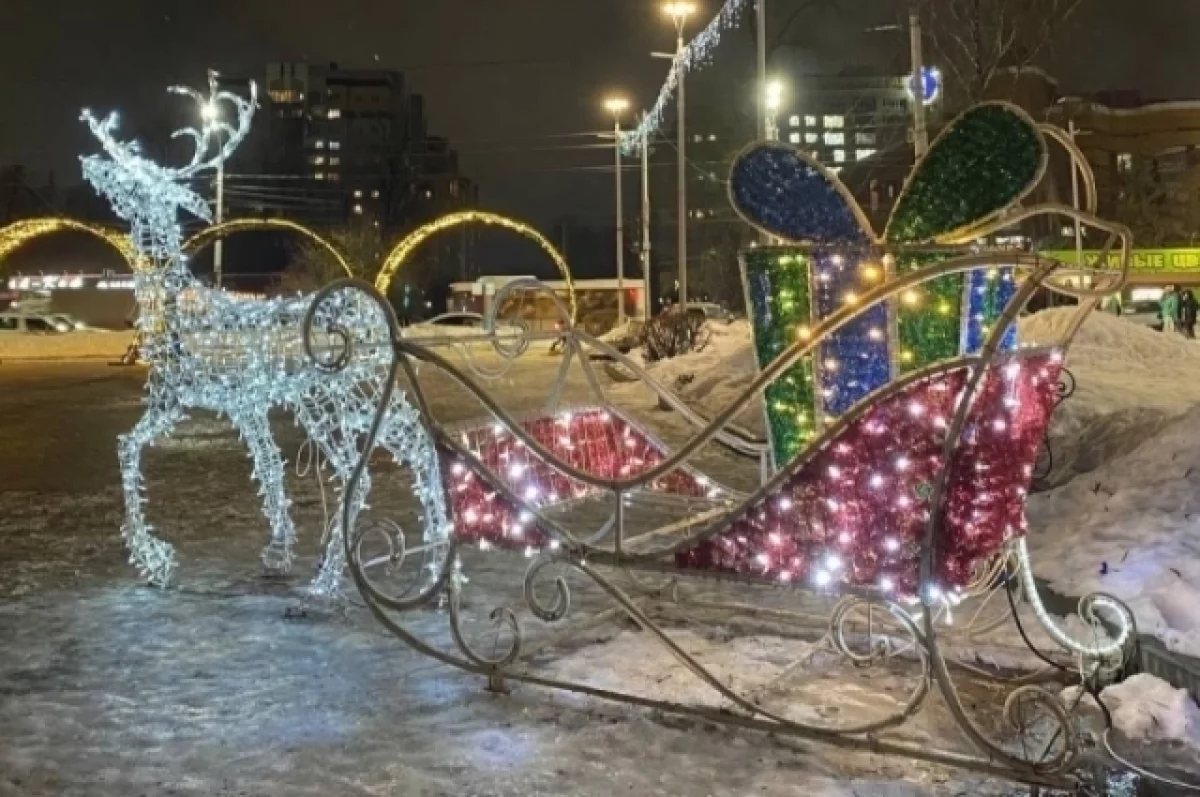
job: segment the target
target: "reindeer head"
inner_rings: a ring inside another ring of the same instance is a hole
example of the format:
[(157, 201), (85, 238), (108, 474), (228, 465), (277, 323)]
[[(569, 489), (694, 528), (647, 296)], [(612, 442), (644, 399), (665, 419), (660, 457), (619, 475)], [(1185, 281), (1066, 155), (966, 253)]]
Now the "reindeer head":
[[(249, 99), (218, 89), (217, 73), (210, 71), (208, 97), (186, 87), (171, 87), (169, 92), (193, 98), (203, 123), (200, 128), (191, 127), (175, 131), (173, 138), (191, 137), (196, 147), (191, 161), (182, 167), (164, 167), (142, 155), (136, 142), (117, 141), (118, 115), (114, 112), (100, 119), (85, 108), (81, 115), (109, 157), (94, 155), (80, 157), (84, 176), (100, 194), (108, 198), (118, 216), (130, 222), (132, 243), (141, 255), (155, 264), (180, 262), (183, 237), (178, 224), (178, 214), (181, 209), (207, 221), (211, 220), (209, 208), (205, 200), (188, 186), (186, 181), (206, 170), (215, 168), (228, 158), (247, 135), (256, 104), (257, 90), (251, 82)], [(222, 109), (230, 105), (236, 115), (236, 126), (224, 120)]]

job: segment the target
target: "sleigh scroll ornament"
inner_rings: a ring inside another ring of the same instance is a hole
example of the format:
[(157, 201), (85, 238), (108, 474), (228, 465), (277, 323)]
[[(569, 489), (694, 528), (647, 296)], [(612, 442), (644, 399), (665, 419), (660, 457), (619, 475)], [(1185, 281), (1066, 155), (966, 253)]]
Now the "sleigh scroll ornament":
[[(1072, 709), (1052, 691), (1026, 684), (1009, 693), (994, 722), (980, 721), (961, 695), (943, 642), (950, 634), (942, 621), (952, 607), (1000, 591), (1029, 603), (1068, 671), (1091, 681), (1122, 667), (1133, 639), (1133, 617), (1117, 599), (1096, 594), (1081, 601), (1080, 616), (1095, 632), (1082, 640), (1059, 628), (1041, 605), (1024, 540), (1024, 501), (1039, 443), (1049, 421), (1066, 347), (1086, 314), (1125, 280), (1131, 243), (1128, 230), (1096, 218), (1092, 173), (1070, 139), (1005, 103), (973, 107), (945, 129), (906, 183), (885, 234), (877, 236), (838, 177), (796, 149), (770, 142), (751, 146), (735, 161), (730, 199), (745, 219), (786, 243), (745, 253), (742, 264), (760, 371), (733, 404), (710, 421), (700, 418), (635, 363), (577, 327), (554, 293), (529, 280), (512, 283), (500, 292), (540, 291), (560, 307), (566, 365), (577, 359), (596, 395), (594, 404), (515, 418), (466, 373), (436, 351), (400, 337), (394, 314), (369, 286), (349, 281), (328, 286), (310, 304), (306, 340), (319, 329), (323, 308), (351, 294), (372, 295), (387, 319), (394, 355), (347, 491), (367, 480), (376, 434), (387, 426), (391, 392), (401, 375), (415, 380), (415, 363), (442, 371), (472, 393), (493, 418), (475, 425), (446, 426), (417, 390), (418, 410), (437, 442), (453, 529), (438, 581), (415, 591), (376, 579), (365, 552), (382, 527), (350, 503), (342, 506), (345, 552), (357, 588), (385, 628), (426, 654), (487, 678), (493, 689), (510, 682), (532, 683), (786, 735), (809, 736), (843, 746), (908, 755), (1059, 786), (1069, 783), (1079, 754)], [(681, 618), (718, 615), (723, 626), (769, 618), (795, 630), (826, 600), (832, 606), (826, 638), (835, 652), (857, 667), (917, 669), (908, 699), (868, 720), (831, 720), (773, 706), (711, 669), (679, 634)], [(707, 702), (624, 689), (619, 670), (584, 679), (562, 677), (545, 662), (560, 636), (623, 615), (713, 698)], [(980, 243), (1004, 228), (1047, 214), (1075, 218), (1109, 236), (1104, 250), (1120, 249), (1125, 268), (1118, 272), (1072, 267), (1025, 252), (993, 250)], [(586, 354), (593, 349), (619, 361), (697, 427), (694, 436), (672, 451), (609, 402)], [(528, 556), (522, 602), (491, 611), (496, 636), (486, 651), (471, 632), (481, 621), (452, 565), (466, 547)], [(1014, 320), (1031, 295), (1042, 287), (1078, 297), (1079, 316), (1059, 345), (1021, 348)], [(688, 465), (710, 442), (753, 455), (769, 447), (775, 471), (750, 495), (728, 488)], [(1085, 180), (1085, 209), (1028, 202), (1046, 169), (1049, 139), (1062, 145)], [(940, 749), (904, 736), (904, 725), (920, 721), (930, 687), (937, 687), (970, 750)], [(450, 634), (427, 636), (406, 627), (406, 612), (448, 594)], [(769, 420), (770, 443), (754, 444), (727, 427), (737, 413), (758, 400)], [(568, 577), (596, 591), (609, 609), (577, 618)], [(682, 517), (639, 525), (631, 518), (645, 505), (682, 507)], [(694, 589), (714, 581), (742, 595), (698, 598)], [(1077, 290), (1063, 276), (1087, 270), (1094, 287)], [(589, 502), (605, 507), (593, 525), (577, 528)], [(404, 552), (385, 542), (394, 570), (403, 569)], [(489, 329), (506, 296), (495, 297)], [(358, 355), (347, 349), (340, 365), (349, 367)]]

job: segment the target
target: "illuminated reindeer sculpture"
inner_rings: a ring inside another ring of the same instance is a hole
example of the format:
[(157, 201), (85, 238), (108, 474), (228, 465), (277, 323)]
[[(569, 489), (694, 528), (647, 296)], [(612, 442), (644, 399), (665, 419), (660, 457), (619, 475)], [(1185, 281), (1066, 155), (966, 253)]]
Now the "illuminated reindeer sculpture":
[[(145, 446), (166, 435), (194, 408), (229, 417), (249, 449), (272, 534), (262, 558), (269, 571), (288, 571), (293, 558), (294, 530), (284, 483), (284, 463), (267, 419), (272, 408), (290, 410), (344, 484), (359, 455), (358, 445), (368, 430), (392, 356), (385, 345), (386, 323), (379, 306), (350, 292), (313, 310), (318, 338), (308, 346), (337, 360), (354, 347), (357, 353), (349, 367), (335, 373), (305, 355), (300, 329), (313, 297), (241, 302), (221, 291), (205, 287), (192, 275), (182, 249), (179, 210), (210, 221), (208, 204), (187, 185), (189, 180), (225, 161), (247, 135), (257, 99), (253, 84), (249, 99), (218, 89), (211, 74), (209, 97), (184, 87), (170, 90), (194, 99), (204, 121), (203, 128), (178, 130), (173, 137), (193, 139), (196, 150), (190, 162), (178, 169), (161, 166), (142, 155), (135, 143), (116, 140), (117, 114), (98, 119), (85, 109), (83, 117), (107, 154), (82, 157), (83, 175), (131, 226), (132, 242), (143, 264), (134, 277), (142, 355), (150, 365), (145, 414), (118, 445), (126, 512), (123, 531), (133, 562), (152, 583), (167, 585), (176, 565), (173, 547), (153, 534), (143, 512), (141, 457)], [(393, 393), (378, 442), (399, 462), (409, 464), (422, 503), (426, 536), (431, 551), (441, 551), (448, 527), (435, 450), (416, 413), (399, 393)], [(335, 521), (322, 567), (309, 591), (326, 596), (338, 591), (344, 561), (340, 525)], [(222, 121), (222, 110), (232, 110), (236, 125)], [(362, 505), (367, 489), (355, 490), (356, 505)]]

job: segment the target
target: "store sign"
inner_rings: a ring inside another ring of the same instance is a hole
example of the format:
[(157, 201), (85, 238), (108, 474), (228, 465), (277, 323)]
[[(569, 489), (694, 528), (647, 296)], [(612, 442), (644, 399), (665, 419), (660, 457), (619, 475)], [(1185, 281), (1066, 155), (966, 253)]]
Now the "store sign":
[[(1131, 263), (1131, 270), (1138, 272), (1200, 272), (1200, 248), (1184, 248), (1180, 249), (1137, 249), (1132, 252)], [(1044, 255), (1071, 264), (1076, 264), (1076, 250), (1062, 250), (1041, 252)], [(1119, 269), (1121, 265), (1121, 253), (1116, 251), (1110, 251), (1105, 265), (1109, 268)], [(1101, 253), (1097, 251), (1084, 250), (1084, 263), (1094, 263)]]

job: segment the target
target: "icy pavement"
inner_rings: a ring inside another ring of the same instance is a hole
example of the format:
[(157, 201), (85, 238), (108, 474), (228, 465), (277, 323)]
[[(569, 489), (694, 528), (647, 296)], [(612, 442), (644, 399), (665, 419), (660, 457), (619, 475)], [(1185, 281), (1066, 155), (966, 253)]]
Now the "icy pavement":
[[(245, 456), (234, 435), (205, 417), (185, 425), (177, 439), (147, 456), (150, 518), (181, 551), (179, 586), (165, 591), (138, 585), (119, 537), (121, 510), (112, 440), (137, 417), (138, 373), (66, 366), (20, 370), (4, 365), (7, 390), (0, 397), (0, 637), (0, 728), (0, 795), (479, 795), (806, 795), (1005, 795), (1020, 791), (1012, 784), (898, 758), (860, 754), (729, 730), (525, 686), (503, 697), (484, 692), (481, 680), (433, 663), (404, 647), (350, 601), (328, 608), (303, 602), (299, 594), (313, 567), (322, 515), (320, 495), (311, 479), (288, 478), (301, 539), (299, 567), (285, 580), (261, 577), (258, 553), (268, 536)], [(643, 635), (617, 626), (544, 656), (545, 670), (663, 695), (702, 696)], [(712, 661), (717, 672), (750, 688), (762, 686), (812, 643), (770, 634), (740, 634), (702, 623), (700, 632), (671, 631), (687, 649)], [(900, 698), (912, 679), (847, 675), (829, 664), (776, 700), (787, 711), (868, 716)], [(473, 617), (519, 593), (523, 559), (470, 557), (469, 609)], [(525, 372), (501, 387), (515, 408), (534, 406), (542, 374)], [(933, 699), (913, 738), (942, 741), (947, 734), (944, 711)], [(411, 617), (417, 631), (445, 640), (446, 613), (426, 610)], [(464, 401), (439, 390), (439, 402), (448, 417), (474, 414)], [(998, 705), (1002, 692), (970, 691), (971, 701)], [(405, 500), (398, 490), (380, 483), (377, 502)], [(280, 427), (285, 451), (299, 442)], [(737, 466), (731, 461), (719, 465), (728, 476)], [(581, 593), (579, 610), (595, 609)]]

